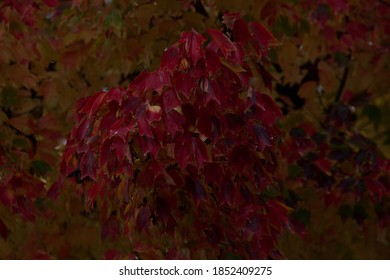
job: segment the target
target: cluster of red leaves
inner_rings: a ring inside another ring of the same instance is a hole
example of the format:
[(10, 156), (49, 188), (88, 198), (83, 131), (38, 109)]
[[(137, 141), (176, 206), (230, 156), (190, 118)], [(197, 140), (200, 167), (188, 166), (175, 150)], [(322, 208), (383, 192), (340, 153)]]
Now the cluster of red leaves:
[[(389, 39), (389, 5), (383, 1), (371, 2), (338, 1), (302, 1), (299, 5), (283, 4), (291, 21), (286, 24), (279, 24), (279, 29), (285, 31), (304, 48), (314, 47), (307, 53), (304, 62), (325, 61), (333, 66), (327, 70), (320, 66), (311, 68), (306, 76), (297, 77), (295, 86), (299, 87), (298, 95), (303, 98), (303, 110), (286, 116), (291, 120), (302, 113), (298, 124), (286, 121), (282, 130), (285, 136), (280, 149), (279, 164), (285, 167), (279, 178), (288, 190), (286, 204), (293, 208), (292, 221), (295, 230), (305, 236), (303, 245), (307, 248), (313, 247), (311, 256), (320, 257), (315, 248), (319, 244), (311, 241), (318, 239), (323, 244), (334, 242), (339, 236), (330, 234), (332, 226), (328, 227), (329, 231), (320, 237), (314, 226), (321, 222), (314, 217), (317, 210), (305, 195), (316, 193), (320, 199), (317, 203), (328, 214), (335, 208), (334, 225), (339, 218), (344, 224), (353, 222), (360, 231), (345, 231), (351, 236), (364, 235), (366, 241), (380, 238), (370, 233), (374, 227), (376, 233), (388, 231), (390, 216), (390, 162), (384, 151), (388, 145), (382, 135), (388, 134), (388, 124), (386, 130), (379, 126), (388, 123), (384, 117), (388, 109), (381, 109), (388, 105), (386, 79), (382, 74), (386, 72), (380, 65), (388, 65)], [(315, 39), (311, 43), (302, 31), (309, 25), (302, 24), (307, 19), (311, 29), (318, 30), (321, 40)], [(368, 116), (372, 129), (369, 133), (361, 123)], [(353, 72), (364, 64), (367, 69), (382, 69), (375, 71)], [(333, 87), (328, 79), (332, 74), (337, 77)], [(270, 4), (269, 8), (276, 12), (277, 5)], [(376, 79), (368, 84), (360, 83), (371, 79)], [(318, 51), (315, 56), (310, 57), (313, 50)], [(300, 67), (305, 64), (301, 60)], [(339, 227), (335, 232), (342, 231)], [(284, 73), (290, 72), (283, 69)]]
[(277, 199), (277, 195), (268, 195), (274, 183), (273, 175), (278, 166), (274, 151), (280, 134), (276, 121), (282, 114), (269, 94), (261, 93), (251, 85), (253, 77), (261, 77), (268, 88), (271, 84), (270, 76), (264, 68), (263, 61), (275, 39), (263, 26), (255, 22), (247, 23), (236, 14), (228, 14), (223, 19), (229, 33), (208, 29), (208, 38), (193, 30), (182, 34), (178, 42), (165, 50), (159, 68), (151, 73), (143, 72), (126, 89), (116, 88), (80, 100), (77, 104), (77, 123), (69, 135), (61, 166), (63, 176), (72, 177), (85, 185), (85, 199), (87, 206), (100, 205), (102, 222), (116, 226), (106, 228), (107, 235), (115, 235), (120, 231), (128, 235), (133, 245), (132, 252), (142, 258), (265, 258), (275, 256), (275, 241), (287, 222), (287, 208)]
[[(309, 188), (316, 188), (323, 193), (324, 202), (327, 207), (331, 205), (338, 208), (338, 213), (343, 220), (354, 219), (359, 225), (368, 219), (378, 221), (379, 228), (384, 228), (390, 224), (390, 179), (389, 175), (390, 167), (390, 161), (383, 156), (372, 141), (360, 133), (352, 129), (354, 120), (352, 108), (359, 107), (357, 99), (367, 93), (363, 93), (350, 100), (345, 99), (329, 108), (326, 119), (322, 123), (321, 129), (309, 121), (292, 128), (280, 148), (281, 156), (290, 168), (290, 172), (284, 181), (289, 184), (292, 190), (294, 185)], [(305, 234), (304, 226), (297, 218), (294, 223), (298, 232)], [(297, 208), (297, 199), (290, 200), (291, 207)]]

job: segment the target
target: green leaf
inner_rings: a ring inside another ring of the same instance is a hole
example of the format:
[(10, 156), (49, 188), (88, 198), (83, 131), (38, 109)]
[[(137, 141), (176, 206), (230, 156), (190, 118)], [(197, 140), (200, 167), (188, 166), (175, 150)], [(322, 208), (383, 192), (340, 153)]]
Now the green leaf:
[(310, 223), (311, 217), (311, 213), (309, 210), (301, 208), (302, 209), (297, 209), (292, 212), (292, 218), (297, 220), (303, 224), (305, 226), (306, 226)]
[(363, 108), (362, 114), (368, 117), (369, 121), (373, 123), (376, 129), (379, 125), (381, 121), (382, 116), (379, 108), (375, 105), (368, 105)]
[(226, 257), (227, 260), (242, 260), (242, 257), (237, 254), (233, 252), (227, 252)]
[(18, 137), (14, 139), (13, 140), (12, 144), (17, 147), (22, 148), (22, 149), (27, 147), (28, 145), (28, 141), (24, 138)]
[(46, 162), (42, 160), (34, 160), (33, 162), (32, 160), (31, 166), (35, 174), (39, 176), (43, 176), (47, 174), (46, 173), (52, 169), (50, 165)]
[(289, 19), (285, 16), (280, 16), (275, 24), (275, 26), (276, 30), (290, 37), (293, 36), (296, 31), (296, 28), (290, 24)]
[(353, 210), (351, 206), (347, 204), (342, 204), (339, 209), (338, 212), (339, 216), (344, 220), (348, 219), (348, 218), (352, 217), (353, 213)]
[(16, 89), (12, 87), (4, 87), (2, 91), (2, 102), (3, 106), (7, 109), (11, 107), (17, 106), (19, 103), (19, 97), (17, 89)]
[(105, 28), (110, 27), (108, 26), (120, 27), (122, 24), (122, 17), (121, 13), (118, 9), (114, 9), (105, 19), (103, 24)]
[(333, 55), (335, 56), (335, 60), (341, 65), (343, 66), (347, 66), (347, 65), (349, 61), (348, 57), (343, 53), (338, 51)]
[(275, 198), (279, 196), (280, 194), (280, 192), (272, 186), (270, 186), (264, 190), (261, 194), (262, 198), (267, 199), (271, 198)]
[(306, 33), (310, 33), (310, 25), (308, 21), (304, 19), (303, 18), (300, 22), (299, 26), (300, 32), (304, 34)]
[(293, 178), (298, 178), (296, 177), (300, 176), (301, 172), (301, 168), (296, 165), (290, 165), (288, 171), (289, 171), (289, 175)]

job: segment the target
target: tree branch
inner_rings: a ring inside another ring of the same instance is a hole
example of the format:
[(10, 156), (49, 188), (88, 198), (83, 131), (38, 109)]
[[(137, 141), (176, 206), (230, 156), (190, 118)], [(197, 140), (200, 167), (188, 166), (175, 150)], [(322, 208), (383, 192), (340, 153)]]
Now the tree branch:
[(335, 103), (338, 103), (340, 101), (343, 91), (345, 87), (346, 83), (349, 73), (349, 66), (345, 66), (342, 78), (338, 89), (336, 94)]

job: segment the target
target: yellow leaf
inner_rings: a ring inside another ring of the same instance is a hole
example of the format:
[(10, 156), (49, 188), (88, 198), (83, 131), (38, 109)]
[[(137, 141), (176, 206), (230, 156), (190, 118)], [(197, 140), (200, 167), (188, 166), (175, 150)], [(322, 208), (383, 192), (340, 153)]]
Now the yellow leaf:
[(220, 60), (222, 64), (231, 70), (235, 73), (246, 72), (246, 70), (239, 65), (236, 65), (230, 62), (224, 58), (222, 57), (220, 57)]

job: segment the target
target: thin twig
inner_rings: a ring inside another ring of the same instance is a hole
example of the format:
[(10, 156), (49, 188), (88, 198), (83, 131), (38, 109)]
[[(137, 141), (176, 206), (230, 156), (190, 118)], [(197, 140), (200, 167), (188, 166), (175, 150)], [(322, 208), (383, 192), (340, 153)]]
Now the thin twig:
[(345, 66), (342, 78), (338, 89), (337, 92), (336, 96), (335, 101), (334, 103), (338, 103), (340, 100), (345, 87), (346, 83), (349, 73), (349, 66)]

